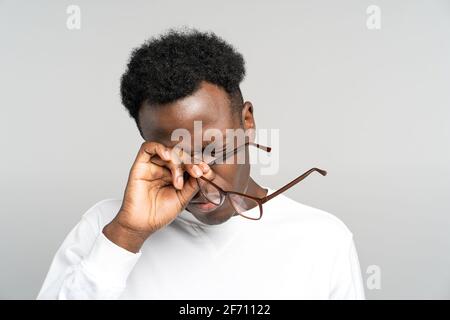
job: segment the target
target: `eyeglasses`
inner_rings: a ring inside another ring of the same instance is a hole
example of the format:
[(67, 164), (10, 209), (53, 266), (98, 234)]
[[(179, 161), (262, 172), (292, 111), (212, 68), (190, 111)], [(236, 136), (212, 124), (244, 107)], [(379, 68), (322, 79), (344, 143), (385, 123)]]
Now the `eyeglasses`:
[[(216, 184), (202, 176), (196, 179), (201, 193), (209, 202), (217, 206), (222, 205), (227, 197), (232, 206), (237, 213), (243, 217), (253, 220), (260, 220), (263, 214), (263, 204), (292, 187), (307, 177), (313, 172), (316, 171), (324, 177), (327, 173), (326, 171), (318, 168), (312, 168), (307, 171), (278, 190), (262, 198), (255, 197), (250, 195), (233, 191), (224, 190)], [(267, 147), (251, 142), (246, 142), (246, 143), (238, 147), (231, 151), (215, 156), (214, 160), (207, 163), (211, 166), (216, 163), (218, 159), (225, 159), (232, 155), (236, 154), (239, 150), (248, 145), (251, 145), (267, 152), (271, 151), (271, 147)], [(256, 207), (260, 210), (251, 210)]]

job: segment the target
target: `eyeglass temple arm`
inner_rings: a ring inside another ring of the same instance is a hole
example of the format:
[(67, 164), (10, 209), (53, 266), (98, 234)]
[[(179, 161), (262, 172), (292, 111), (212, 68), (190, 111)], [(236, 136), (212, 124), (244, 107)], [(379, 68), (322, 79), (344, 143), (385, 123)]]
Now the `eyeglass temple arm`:
[(327, 171), (317, 168), (311, 168), (300, 176), (295, 179), (276, 191), (262, 199), (262, 203), (264, 203), (272, 199), (276, 196), (284, 192), (296, 184), (304, 179), (313, 172), (315, 171), (319, 172), (322, 176), (326, 176), (327, 175)]
[(246, 142), (246, 143), (228, 152), (222, 153), (224, 152), (221, 153), (217, 156), (215, 156), (215, 159), (209, 162), (208, 165), (210, 165), (214, 164), (217, 160), (218, 158), (222, 157), (222, 159), (226, 159), (233, 154), (235, 154), (242, 148), (248, 145), (251, 145), (256, 147), (262, 150), (267, 152), (271, 152), (272, 147), (264, 146), (260, 144), (252, 142)]

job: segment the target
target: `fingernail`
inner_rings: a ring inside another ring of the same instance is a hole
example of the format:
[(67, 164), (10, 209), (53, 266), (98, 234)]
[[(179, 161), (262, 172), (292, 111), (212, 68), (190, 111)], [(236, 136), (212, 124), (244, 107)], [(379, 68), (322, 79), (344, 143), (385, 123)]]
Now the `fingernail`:
[(196, 164), (193, 168), (193, 170), (198, 178), (200, 176), (203, 175), (203, 172)]
[(165, 157), (169, 159), (170, 157), (170, 151), (166, 150), (164, 150), (164, 152), (163, 152)]
[(203, 173), (205, 173), (209, 172), (210, 168), (209, 167), (206, 163), (201, 163), (201, 168), (202, 166)]
[(184, 181), (182, 176), (178, 176), (177, 181), (178, 187), (181, 189), (183, 187), (183, 183)]

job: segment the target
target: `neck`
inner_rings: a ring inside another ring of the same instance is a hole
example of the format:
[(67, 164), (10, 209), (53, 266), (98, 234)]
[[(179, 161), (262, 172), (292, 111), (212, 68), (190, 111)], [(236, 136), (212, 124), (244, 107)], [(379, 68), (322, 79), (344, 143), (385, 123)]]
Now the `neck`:
[(259, 198), (262, 198), (266, 196), (268, 192), (268, 190), (263, 188), (259, 185), (250, 177), (249, 180), (245, 193)]

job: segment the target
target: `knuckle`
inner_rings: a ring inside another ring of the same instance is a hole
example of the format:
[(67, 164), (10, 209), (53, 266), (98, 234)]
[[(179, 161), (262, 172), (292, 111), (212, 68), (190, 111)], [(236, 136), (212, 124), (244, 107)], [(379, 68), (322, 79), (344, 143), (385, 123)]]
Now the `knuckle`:
[(141, 145), (140, 150), (142, 153), (147, 152), (148, 152), (149, 148), (150, 150), (150, 146), (149, 142), (143, 142)]
[(152, 142), (146, 141), (145, 141), (141, 144), (141, 148), (145, 148), (151, 145)]

